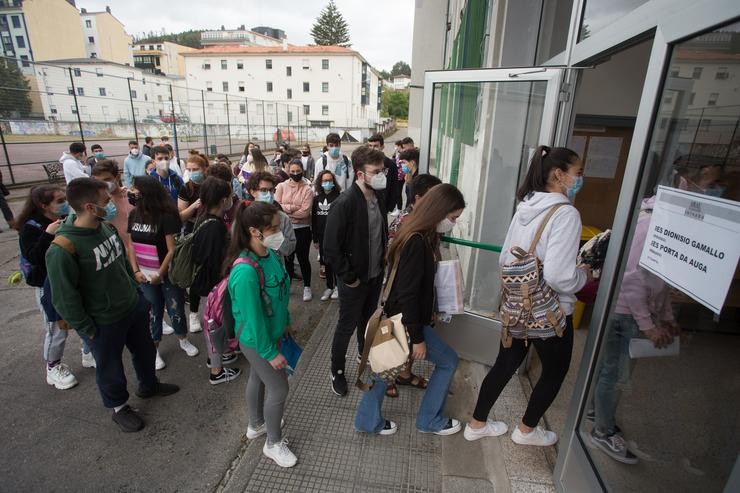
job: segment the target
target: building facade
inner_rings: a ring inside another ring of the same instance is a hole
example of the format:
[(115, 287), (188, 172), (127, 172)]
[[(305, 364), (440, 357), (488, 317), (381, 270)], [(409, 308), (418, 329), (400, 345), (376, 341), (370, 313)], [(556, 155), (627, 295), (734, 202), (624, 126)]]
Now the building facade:
[(195, 50), (189, 47), (170, 42), (164, 41), (165, 42), (147, 43), (137, 43), (133, 52), (134, 65), (138, 68), (157, 75), (174, 75), (185, 76), (185, 61), (182, 54), (187, 52)]
[(299, 117), (311, 126), (318, 127), (374, 128), (379, 121), (379, 77), (377, 71), (370, 66), (359, 53), (346, 48), (321, 46), (249, 47), (222, 45), (185, 53), (187, 82), (190, 89), (227, 93), (235, 97), (272, 101), (301, 108), (300, 115), (293, 114), (291, 120), (297, 122)]
[(126, 65), (134, 65), (132, 50), (132, 38), (126, 31), (124, 26), (111, 12), (108, 6), (104, 12), (89, 12), (83, 8), (80, 12), (80, 19), (86, 51), (88, 58), (100, 58), (104, 60)]
[(229, 30), (224, 29), (220, 30), (205, 31), (201, 33), (201, 44), (204, 46), (225, 45), (223, 44), (250, 46), (282, 46), (285, 35), (284, 31), (274, 30), (281, 32), (283, 37), (279, 39), (275, 37), (257, 32), (246, 30), (242, 25), (239, 29)]

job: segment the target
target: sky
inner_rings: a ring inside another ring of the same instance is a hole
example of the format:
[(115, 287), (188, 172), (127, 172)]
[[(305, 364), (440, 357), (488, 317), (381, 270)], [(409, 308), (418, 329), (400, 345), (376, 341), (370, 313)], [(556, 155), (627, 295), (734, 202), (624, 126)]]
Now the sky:
[[(173, 33), (194, 29), (220, 29), (222, 24), (228, 29), (234, 29), (244, 24), (247, 29), (258, 26), (267, 26), (285, 30), (290, 44), (313, 44), (313, 40), (309, 34), (312, 24), (329, 0), (127, 0), (123, 1), (103, 0), (76, 0), (76, 6), (91, 11), (102, 11), (109, 4), (114, 16), (124, 24), (128, 33), (134, 36), (151, 31)], [(414, 5), (414, 0), (334, 0), (348, 25), (352, 48), (357, 51), (376, 69), (389, 71), (394, 63), (401, 60), (411, 64)]]

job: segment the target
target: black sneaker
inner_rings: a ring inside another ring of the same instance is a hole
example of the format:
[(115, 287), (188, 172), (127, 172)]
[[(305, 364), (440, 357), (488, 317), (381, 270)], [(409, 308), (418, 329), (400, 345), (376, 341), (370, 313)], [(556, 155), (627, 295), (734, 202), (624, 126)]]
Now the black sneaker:
[(216, 375), (210, 373), (209, 382), (212, 385), (217, 385), (223, 383), (228, 382), (235, 379), (240, 375), (241, 371), (239, 368), (222, 368), (221, 372)]
[(222, 354), (222, 365), (228, 365), (233, 363), (238, 359), (238, 355), (235, 351), (230, 353)]
[(347, 392), (347, 382), (344, 373), (342, 369), (334, 371), (332, 370), (331, 374), (331, 378), (332, 390), (335, 394), (341, 397), (346, 396)]
[(142, 418), (138, 415), (136, 411), (128, 405), (126, 405), (117, 412), (112, 412), (112, 419), (119, 427), (124, 432), (137, 432), (144, 428), (145, 424)]
[(629, 450), (625, 441), (621, 434), (616, 432), (609, 435), (600, 432), (594, 428), (589, 435), (591, 442), (609, 456), (615, 460), (625, 464), (637, 464), (638, 458)]
[(155, 385), (151, 390), (147, 391), (137, 390), (136, 395), (140, 398), (145, 399), (150, 398), (156, 396), (167, 396), (176, 393), (180, 390), (179, 386), (172, 384), (164, 383), (157, 381)]

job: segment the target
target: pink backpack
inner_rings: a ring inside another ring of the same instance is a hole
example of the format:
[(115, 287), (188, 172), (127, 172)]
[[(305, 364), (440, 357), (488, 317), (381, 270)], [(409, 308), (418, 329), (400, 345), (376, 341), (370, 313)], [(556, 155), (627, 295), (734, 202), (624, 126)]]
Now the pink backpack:
[[(229, 276), (225, 276), (209, 293), (201, 316), (205, 334), (209, 339), (213, 353), (219, 348), (221, 353), (231, 352), (239, 347), (238, 336), (235, 331), (231, 300), (228, 289)], [(241, 264), (247, 264), (253, 267), (258, 274), (262, 297), (265, 298), (264, 289), (265, 283), (263, 270), (255, 260), (249, 256), (243, 257), (239, 256), (232, 264), (232, 269)], [(227, 341), (227, 347), (221, 348), (217, 347), (223, 339)], [(214, 337), (215, 332), (226, 331), (226, 335), (219, 337)]]

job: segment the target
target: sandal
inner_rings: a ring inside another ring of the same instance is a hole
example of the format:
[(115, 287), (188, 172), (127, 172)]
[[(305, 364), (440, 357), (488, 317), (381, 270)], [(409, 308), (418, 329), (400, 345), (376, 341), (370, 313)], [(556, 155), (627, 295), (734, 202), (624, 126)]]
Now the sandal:
[(396, 384), (403, 386), (410, 386), (415, 387), (421, 389), (427, 389), (428, 382), (425, 378), (412, 374), (408, 378), (404, 378), (400, 376), (396, 377)]
[(399, 395), (398, 390), (395, 384), (388, 384), (387, 388), (385, 393), (387, 397), (392, 398), (397, 398)]

